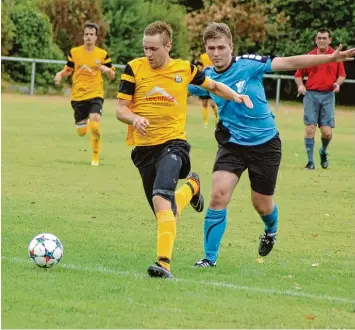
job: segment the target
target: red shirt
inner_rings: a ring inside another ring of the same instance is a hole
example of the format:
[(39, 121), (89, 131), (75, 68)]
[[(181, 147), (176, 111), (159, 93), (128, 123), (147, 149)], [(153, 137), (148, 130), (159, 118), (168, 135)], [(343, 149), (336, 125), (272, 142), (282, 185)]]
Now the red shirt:
[[(301, 77), (308, 76), (308, 79), (305, 84), (306, 89), (309, 90), (320, 91), (325, 92), (334, 90), (334, 84), (339, 76), (345, 77), (346, 76), (343, 62), (330, 62), (332, 63), (323, 64), (316, 66), (297, 70), (294, 77)], [(335, 50), (329, 46), (325, 54), (332, 54)], [(317, 46), (315, 49), (308, 53), (312, 55), (317, 55)]]

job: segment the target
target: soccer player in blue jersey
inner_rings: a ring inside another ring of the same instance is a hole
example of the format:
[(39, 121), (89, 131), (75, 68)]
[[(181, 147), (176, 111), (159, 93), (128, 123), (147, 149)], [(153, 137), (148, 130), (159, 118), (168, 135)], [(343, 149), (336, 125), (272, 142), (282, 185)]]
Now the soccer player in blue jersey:
[[(232, 56), (233, 47), (230, 29), (225, 23), (212, 23), (205, 28), (203, 36), (206, 51), (215, 66), (204, 69), (205, 75), (216, 81), (222, 82), (241, 94), (245, 94), (249, 96), (254, 105), (254, 109), (248, 109), (244, 105), (231, 102), (210, 94), (218, 109), (220, 120), (215, 131), (215, 136), (219, 146), (213, 169), (211, 201), (205, 216), (204, 227), (204, 257), (195, 264), (196, 267), (215, 267), (221, 240), (226, 228), (227, 218), (227, 207), (236, 186), (243, 172), (247, 169), (251, 185), (251, 200), (254, 208), (260, 216), (264, 224), (265, 233), (260, 236), (259, 253), (262, 257), (268, 255), (274, 246), (278, 225), (278, 208), (273, 199), (281, 157), (281, 142), (275, 125), (274, 118), (267, 101), (263, 84), (263, 74), (267, 72), (298, 69), (331, 62), (350, 60), (355, 53), (355, 49), (341, 51), (340, 45), (334, 54), (326, 55), (305, 55), (286, 57), (272, 57), (257, 55)], [(208, 92), (197, 86), (189, 85), (190, 94), (201, 96), (206, 96)]]

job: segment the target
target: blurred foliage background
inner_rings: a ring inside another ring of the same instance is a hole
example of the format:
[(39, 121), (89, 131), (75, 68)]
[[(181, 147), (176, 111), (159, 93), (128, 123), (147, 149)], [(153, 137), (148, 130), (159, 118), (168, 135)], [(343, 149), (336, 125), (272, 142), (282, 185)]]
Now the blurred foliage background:
[[(100, 26), (98, 46), (108, 50), (114, 63), (123, 64), (136, 57), (144, 56), (142, 45), (142, 36), (144, 28), (154, 20), (164, 20), (172, 25), (174, 32), (174, 41), (171, 56), (184, 58), (194, 62), (203, 50), (202, 35), (203, 30), (210, 21), (224, 22), (232, 29), (235, 54), (252, 53), (276, 56), (288, 56), (307, 53), (313, 49), (316, 30), (321, 27), (328, 27), (333, 33), (333, 48), (342, 43), (345, 48), (355, 45), (355, 1), (349, 0), (163, 0), (2, 0), (1, 23), (1, 54), (8, 56), (64, 60), (70, 48), (82, 44), (84, 23), (88, 21), (95, 22)], [(31, 64), (25, 63), (2, 61), (2, 85), (28, 83), (30, 79)], [(53, 76), (61, 68), (50, 63), (36, 66), (36, 88), (43, 91), (56, 90), (53, 84)], [(353, 84), (345, 84), (337, 98), (337, 104), (355, 104)], [(296, 91), (295, 82), (282, 80), (281, 99), (295, 99)], [(265, 83), (267, 94), (275, 96), (276, 82), (266, 78)], [(349, 62), (345, 64), (348, 79), (355, 79), (355, 62)], [(114, 96), (119, 82), (119, 73), (116, 81), (107, 85), (107, 96)]]

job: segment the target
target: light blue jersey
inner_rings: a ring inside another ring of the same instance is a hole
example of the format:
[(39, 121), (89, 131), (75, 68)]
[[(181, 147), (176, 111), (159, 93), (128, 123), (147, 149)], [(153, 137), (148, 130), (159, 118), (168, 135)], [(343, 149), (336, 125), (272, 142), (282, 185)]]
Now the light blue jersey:
[[(239, 104), (233, 101), (228, 101), (211, 93), (211, 97), (218, 107), (219, 117), (224, 126), (228, 128), (231, 134), (229, 141), (230, 142), (242, 145), (260, 145), (272, 139), (277, 133), (274, 118), (266, 98), (263, 82), (263, 74), (266, 72), (271, 72), (271, 58), (258, 55), (244, 55), (242, 56), (233, 58), (232, 62), (228, 68), (221, 72), (216, 72), (213, 67), (207, 67), (204, 71), (207, 76), (218, 82), (222, 82), (240, 94), (245, 94), (249, 96), (254, 105), (254, 109), (249, 109), (243, 104)], [(191, 94), (199, 96), (205, 96), (209, 95), (208, 91), (195, 85), (189, 85), (188, 89)]]

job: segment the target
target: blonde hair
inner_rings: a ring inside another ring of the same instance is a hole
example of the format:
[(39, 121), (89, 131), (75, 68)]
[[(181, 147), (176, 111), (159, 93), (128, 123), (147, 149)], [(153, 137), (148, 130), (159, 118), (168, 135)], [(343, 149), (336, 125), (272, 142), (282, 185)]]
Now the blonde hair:
[(159, 34), (163, 36), (163, 43), (165, 44), (170, 41), (172, 41), (172, 37), (173, 33), (171, 26), (167, 23), (162, 21), (155, 21), (147, 26), (144, 31), (144, 35), (147, 36), (153, 36), (157, 34)]
[(203, 40), (206, 45), (207, 40), (212, 39), (218, 39), (224, 37), (227, 39), (230, 44), (232, 44), (232, 35), (229, 27), (225, 23), (221, 23), (211, 22), (205, 29), (203, 33)]

